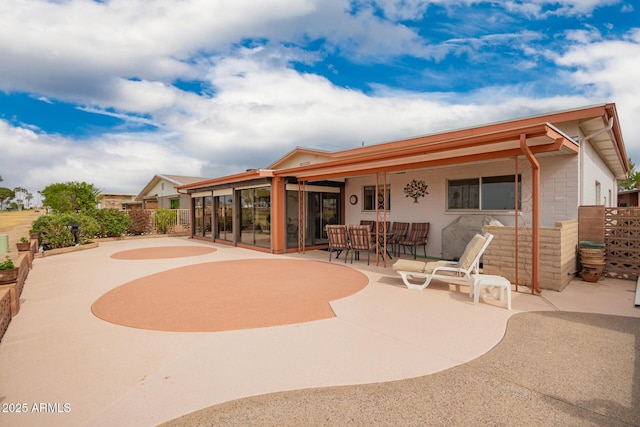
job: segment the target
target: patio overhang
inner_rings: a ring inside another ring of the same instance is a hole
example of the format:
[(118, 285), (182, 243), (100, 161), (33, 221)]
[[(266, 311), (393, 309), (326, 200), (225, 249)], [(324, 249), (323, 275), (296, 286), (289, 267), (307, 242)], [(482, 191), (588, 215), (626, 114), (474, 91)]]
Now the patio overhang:
[(348, 157), (316, 164), (274, 171), (274, 175), (291, 176), (303, 181), (314, 181), (325, 179), (366, 175), (384, 172), (392, 172), (485, 161), (517, 157), (524, 154), (520, 144), (521, 136), (525, 137), (527, 145), (533, 154), (547, 154), (554, 153), (577, 154), (579, 147), (576, 141), (564, 134), (549, 123), (540, 124), (480, 134), (465, 131), (462, 135), (439, 140), (433, 136), (422, 137), (411, 139), (405, 148), (380, 149), (363, 156)]

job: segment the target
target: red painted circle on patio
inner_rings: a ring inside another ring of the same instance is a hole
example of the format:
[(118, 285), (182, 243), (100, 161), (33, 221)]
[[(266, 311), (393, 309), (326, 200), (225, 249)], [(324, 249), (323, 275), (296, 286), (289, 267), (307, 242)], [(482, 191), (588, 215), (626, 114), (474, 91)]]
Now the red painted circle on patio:
[(156, 247), (135, 249), (117, 252), (111, 255), (111, 258), (127, 260), (138, 260), (161, 259), (187, 257), (203, 255), (211, 253), (216, 251), (216, 248), (204, 246), (162, 246)]
[(329, 302), (351, 295), (363, 289), (368, 283), (367, 275), (344, 265), (313, 261), (250, 259), (203, 263), (174, 269), (151, 275), (129, 282), (106, 293), (92, 305), (93, 314), (108, 322), (141, 329), (183, 332), (211, 332), (257, 328), (307, 322), (335, 317)]

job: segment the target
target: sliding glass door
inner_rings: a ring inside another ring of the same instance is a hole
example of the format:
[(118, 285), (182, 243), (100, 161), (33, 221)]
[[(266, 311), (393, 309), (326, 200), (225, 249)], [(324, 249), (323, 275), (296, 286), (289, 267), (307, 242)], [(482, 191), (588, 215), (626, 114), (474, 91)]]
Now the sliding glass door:
[(233, 221), (233, 196), (231, 195), (216, 196), (216, 239), (229, 241), (233, 241), (233, 235), (232, 231)]
[(270, 187), (262, 187), (258, 188), (244, 189), (238, 191), (240, 203), (240, 215), (239, 242), (269, 248), (271, 245), (271, 191)]

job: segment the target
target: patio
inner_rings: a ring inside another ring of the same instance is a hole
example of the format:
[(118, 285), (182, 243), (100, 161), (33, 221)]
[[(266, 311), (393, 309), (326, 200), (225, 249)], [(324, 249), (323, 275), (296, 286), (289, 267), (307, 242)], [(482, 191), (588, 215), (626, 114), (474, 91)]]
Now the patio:
[[(331, 303), (334, 317), (309, 322), (221, 332), (168, 332), (127, 327), (103, 321), (92, 314), (91, 306), (106, 293), (126, 283), (165, 271), (204, 263), (246, 260), (328, 261), (328, 252), (320, 251), (276, 256), (229, 246), (207, 244), (185, 238), (162, 238), (101, 243), (96, 249), (36, 260), (25, 286), (20, 313), (13, 320), (0, 346), (2, 404), (27, 402), (30, 414), (0, 414), (0, 422), (12, 425), (155, 425), (213, 405), (245, 397), (290, 390), (405, 380), (435, 373), (447, 376), (448, 368), (472, 362), (502, 341), (508, 320), (516, 313), (532, 311), (577, 311), (640, 318), (640, 310), (633, 306), (635, 282), (609, 279), (597, 284), (575, 281), (561, 293), (546, 291), (535, 297), (526, 287), (513, 294), (513, 310), (507, 311), (501, 302), (488, 300), (474, 306), (465, 289), (436, 282), (424, 291), (408, 291), (391, 268), (354, 260), (353, 268), (365, 275), (370, 283), (360, 291)], [(113, 259), (115, 253), (152, 247), (181, 246), (215, 247), (217, 251), (193, 256), (137, 261)], [(638, 407), (638, 357), (630, 362), (633, 373), (625, 407)], [(33, 413), (32, 403), (58, 404), (60, 411)], [(517, 328), (526, 334), (526, 325)]]

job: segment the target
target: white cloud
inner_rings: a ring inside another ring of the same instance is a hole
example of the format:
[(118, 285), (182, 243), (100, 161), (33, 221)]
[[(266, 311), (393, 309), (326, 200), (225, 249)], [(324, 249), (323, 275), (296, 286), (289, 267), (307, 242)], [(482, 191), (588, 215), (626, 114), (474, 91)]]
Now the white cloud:
[(155, 134), (145, 135), (106, 135), (96, 139), (75, 140), (54, 135), (41, 134), (25, 128), (11, 126), (5, 121), (0, 120), (0, 140), (9, 142), (3, 145), (3, 154), (0, 158), (0, 168), (4, 180), (3, 185), (24, 187), (33, 193), (54, 182), (83, 181), (92, 183), (102, 190), (122, 192), (138, 192), (152, 176), (159, 173), (200, 176), (205, 162), (197, 158), (183, 154), (179, 147), (173, 145), (171, 141), (162, 141), (162, 135)]
[(575, 45), (557, 60), (558, 64), (567, 67), (573, 67), (577, 69), (571, 76), (571, 80), (577, 85), (588, 87), (595, 97), (603, 102), (616, 102), (624, 135), (631, 135), (625, 141), (629, 156), (635, 159), (640, 159), (640, 143), (637, 139), (640, 134), (640, 96), (640, 79), (638, 79), (638, 69), (637, 60), (640, 56), (640, 28), (629, 33), (623, 40), (608, 40), (582, 45)]
[[(424, 14), (432, 3), (466, 5), (476, 1), (379, 0), (376, 5), (384, 10), (383, 18), (374, 14), (370, 4), (362, 1), (356, 15), (348, 13), (350, 3), (345, 0), (277, 0), (263, 3), (247, 0), (229, 2), (154, 0), (113, 0), (103, 4), (87, 1), (50, 2), (33, 0), (3, 0), (0, 4), (0, 89), (35, 92), (44, 103), (57, 98), (78, 103), (80, 109), (157, 127), (146, 133), (112, 133), (81, 140), (46, 134), (28, 125), (12, 125), (0, 119), (0, 139), (3, 145), (0, 172), (6, 182), (37, 190), (51, 183), (82, 179), (108, 191), (138, 192), (155, 173), (217, 176), (268, 165), (297, 145), (330, 150), (349, 148), (396, 139), (600, 102), (617, 102), (625, 134), (640, 135), (639, 83), (634, 59), (639, 57), (640, 32), (630, 33), (625, 40), (605, 41), (593, 27), (567, 32), (567, 39), (576, 44), (567, 52), (537, 49), (527, 44), (541, 35), (529, 31), (448, 40), (445, 44), (429, 45), (411, 28), (394, 22), (399, 19), (414, 19)], [(350, 60), (381, 61), (396, 54), (439, 59), (452, 52), (475, 54), (481, 46), (519, 45), (528, 57), (520, 58), (523, 69), (535, 66), (529, 59), (540, 55), (567, 69), (560, 84), (579, 86), (584, 95), (544, 97), (527, 84), (490, 86), (468, 93), (414, 93), (376, 85), (371, 94), (336, 86), (320, 75), (298, 72), (288, 67), (292, 60), (313, 64), (321, 53), (307, 52), (295, 46), (299, 40), (323, 39), (328, 47), (338, 49)], [(556, 13), (589, 14), (597, 7), (616, 1), (554, 1), (508, 2), (506, 7), (531, 16), (543, 17), (543, 6), (556, 7)], [(177, 78), (202, 80), (211, 87), (202, 94), (183, 92), (170, 84)], [(640, 159), (636, 141), (626, 140), (633, 158)], [(238, 47), (245, 38), (262, 39), (253, 47)]]

